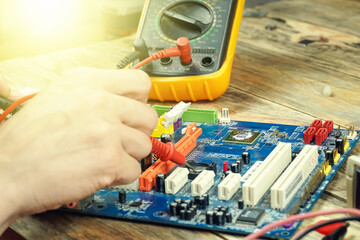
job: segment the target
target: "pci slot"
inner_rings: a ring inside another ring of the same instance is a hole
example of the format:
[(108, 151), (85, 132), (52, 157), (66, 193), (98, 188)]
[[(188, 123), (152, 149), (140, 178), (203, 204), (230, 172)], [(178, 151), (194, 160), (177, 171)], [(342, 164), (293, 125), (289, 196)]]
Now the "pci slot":
[[(139, 180), (139, 190), (144, 191), (150, 191), (155, 184), (155, 179), (157, 174), (161, 173), (166, 174), (172, 170), (176, 165), (176, 164), (170, 161), (163, 161), (160, 159), (156, 161), (156, 162), (140, 175)], [(182, 154), (186, 156), (189, 153), (196, 147), (196, 141), (198, 137), (202, 134), (202, 129), (196, 127), (196, 123), (194, 122), (189, 124), (188, 125), (186, 131), (185, 136), (178, 141), (175, 145), (175, 149)]]
[(208, 170), (203, 170), (191, 183), (191, 190), (192, 196), (200, 196), (206, 193), (214, 184), (214, 179), (215, 175), (214, 171)]
[(226, 177), (218, 186), (218, 199), (220, 200), (224, 200), (228, 201), (235, 193), (239, 188), (240, 190), (240, 185), (241, 175), (237, 173), (229, 173)]
[(168, 194), (174, 194), (178, 192), (182, 186), (184, 186), (188, 179), (189, 170), (186, 168), (177, 167), (165, 180), (165, 192)]
[(243, 185), (242, 190), (244, 204), (251, 206), (256, 205), (270, 187), (291, 161), (291, 143), (284, 143), (280, 142), (270, 154), (266, 158), (262, 163)]
[(305, 146), (298, 155), (275, 183), (271, 188), (271, 207), (275, 209), (284, 209), (289, 203), (296, 193), (300, 188), (313, 170), (318, 164), (318, 146), (306, 145)]

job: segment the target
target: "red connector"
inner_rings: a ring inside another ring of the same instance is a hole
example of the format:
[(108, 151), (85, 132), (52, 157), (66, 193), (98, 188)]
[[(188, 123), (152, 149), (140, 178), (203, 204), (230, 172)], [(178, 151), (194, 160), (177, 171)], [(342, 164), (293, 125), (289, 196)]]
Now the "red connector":
[[(331, 234), (332, 232), (340, 227), (344, 226), (345, 225), (344, 222), (337, 222), (339, 223), (335, 223), (324, 226), (317, 229), (315, 230), (318, 232), (324, 235), (326, 235), (326, 236)], [(315, 224), (319, 224), (327, 221), (329, 220), (322, 220), (320, 221), (319, 221)]]
[(325, 128), (321, 128), (316, 132), (315, 137), (315, 141), (316, 145), (320, 145), (327, 139), (328, 135), (328, 130)]
[(177, 151), (175, 149), (175, 145), (171, 142), (167, 142), (166, 144), (152, 137), (150, 137), (152, 144), (152, 153), (156, 154), (159, 158), (159, 159), (163, 161), (167, 161), (169, 160), (179, 165), (183, 165), (186, 161), (186, 157)]
[(152, 61), (163, 58), (174, 57), (179, 56), (182, 63), (186, 65), (191, 63), (191, 51), (189, 39), (185, 37), (180, 37), (182, 38), (177, 39), (177, 47), (173, 48), (170, 48), (159, 51), (153, 54), (149, 57), (132, 67), (132, 69), (137, 69)]
[(310, 126), (315, 128), (317, 132), (322, 126), (322, 120), (318, 119), (315, 119), (311, 124)]
[(314, 138), (316, 131), (315, 127), (309, 127), (304, 131), (303, 135), (304, 143), (306, 144), (310, 144), (310, 143)]
[(224, 161), (223, 164), (223, 172), (224, 172), (228, 171), (229, 167), (228, 161)]
[(327, 120), (323, 123), (322, 128), (326, 128), (328, 130), (328, 134), (330, 134), (333, 130), (333, 121), (329, 120)]

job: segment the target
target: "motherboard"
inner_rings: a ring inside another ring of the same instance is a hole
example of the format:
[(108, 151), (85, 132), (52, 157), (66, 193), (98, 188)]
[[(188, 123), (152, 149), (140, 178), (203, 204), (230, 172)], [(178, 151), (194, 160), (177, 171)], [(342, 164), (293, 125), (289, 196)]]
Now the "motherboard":
[[(334, 128), (333, 122), (316, 119), (307, 126), (300, 126), (238, 121), (230, 120), (227, 109), (223, 109), (218, 119), (217, 111), (188, 108), (179, 118), (171, 131), (157, 135), (162, 142), (175, 142), (175, 148), (186, 155), (186, 165), (179, 166), (169, 161), (163, 162), (154, 153), (140, 161), (142, 173), (138, 180), (130, 184), (106, 188), (99, 191), (66, 210), (92, 215), (181, 227), (227, 232), (245, 235), (253, 232), (267, 224), (294, 214), (309, 212), (341, 166), (359, 139), (359, 133), (352, 128), (348, 129)], [(301, 222), (295, 222), (270, 231), (265, 236), (277, 238), (290, 238), (299, 226)], [(154, 106), (160, 116), (172, 109), (168, 107)], [(162, 131), (159, 127), (156, 131), (160, 132)]]

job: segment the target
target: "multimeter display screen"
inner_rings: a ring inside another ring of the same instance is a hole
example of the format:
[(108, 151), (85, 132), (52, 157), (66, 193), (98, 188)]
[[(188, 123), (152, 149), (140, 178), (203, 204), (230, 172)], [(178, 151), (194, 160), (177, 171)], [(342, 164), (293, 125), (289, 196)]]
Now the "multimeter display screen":
[(237, 1), (233, 0), (180, 1), (178, 0), (169, 1), (157, 0), (150, 0), (147, 3), (144, 19), (141, 26), (139, 36), (145, 40), (151, 54), (162, 49), (176, 46), (176, 39), (184, 36), (190, 39), (190, 45), (192, 49), (192, 63), (186, 66), (183, 65), (178, 58), (167, 59), (163, 59), (154, 62), (142, 68), (153, 76), (179, 76), (209, 74), (218, 71), (226, 55), (227, 45), (231, 31), (233, 18), (235, 14)]

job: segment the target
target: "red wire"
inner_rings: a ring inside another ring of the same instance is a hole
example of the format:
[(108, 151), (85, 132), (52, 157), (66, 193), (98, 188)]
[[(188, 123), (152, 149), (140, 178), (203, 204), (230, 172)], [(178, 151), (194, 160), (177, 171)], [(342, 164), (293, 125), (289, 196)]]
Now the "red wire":
[[(305, 213), (294, 215), (284, 219), (276, 221), (265, 226), (258, 231), (249, 235), (243, 239), (246, 240), (253, 240), (258, 238), (265, 234), (267, 232), (277, 227), (280, 227), (287, 223), (293, 222), (309, 218), (313, 218), (313, 217), (326, 215), (337, 214), (341, 213), (344, 214), (349, 214), (353, 215), (360, 216), (360, 210), (356, 209), (348, 208), (344, 208), (342, 209), (338, 209), (321, 211)], [(305, 229), (296, 234), (290, 239), (293, 239), (303, 232)]]
[(27, 95), (19, 99), (11, 104), (0, 116), (0, 122), (1, 122), (5, 119), (7, 115), (11, 113), (13, 110), (24, 102), (30, 99), (36, 95), (38, 93), (32, 93), (34, 94)]
[(139, 63), (131, 68), (132, 69), (137, 69), (152, 61), (163, 58), (171, 57), (180, 56), (182, 55), (181, 51), (177, 48), (169, 48), (167, 49), (161, 50), (153, 54), (149, 57)]

